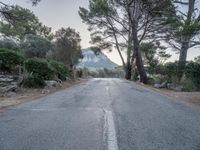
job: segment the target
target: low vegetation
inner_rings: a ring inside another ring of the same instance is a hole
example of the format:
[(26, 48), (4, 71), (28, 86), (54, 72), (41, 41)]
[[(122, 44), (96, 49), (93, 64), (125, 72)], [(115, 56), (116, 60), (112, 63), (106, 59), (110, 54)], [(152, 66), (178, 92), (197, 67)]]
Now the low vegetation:
[(11, 73), (17, 69), (19, 69), (18, 67), (22, 65), (25, 59), (23, 55), (23, 54), (20, 53), (12, 50), (6, 49), (1, 48), (0, 51), (0, 70), (4, 72)]
[(6, 49), (0, 49), (0, 61), (1, 59), (0, 67), (1, 71), (8, 74), (17, 74), (15, 75), (24, 74), (28, 74), (25, 79), (24, 84), (25, 87), (41, 88), (45, 86), (45, 80), (59, 80), (63, 81), (70, 77), (69, 69), (66, 65), (61, 62), (60, 62), (53, 60), (44, 59), (38, 58), (25, 58), (23, 54), (23, 53), (14, 50)]
[[(179, 77), (179, 66), (178, 62), (169, 62), (162, 65), (158, 65), (155, 67), (155, 71), (153, 74), (149, 74), (149, 84), (161, 84), (165, 82), (168, 83), (181, 86), (183, 91), (196, 91), (200, 90), (200, 63), (192, 61), (188, 61), (186, 64), (186, 66), (183, 72), (183, 76), (180, 80)], [(147, 71), (148, 73), (148, 69), (147, 67)]]

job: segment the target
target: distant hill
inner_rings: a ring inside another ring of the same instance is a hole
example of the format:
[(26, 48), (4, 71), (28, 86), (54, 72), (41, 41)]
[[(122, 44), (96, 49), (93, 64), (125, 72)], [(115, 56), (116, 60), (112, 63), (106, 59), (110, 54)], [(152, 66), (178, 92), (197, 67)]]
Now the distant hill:
[(87, 49), (83, 49), (82, 51), (83, 57), (84, 58), (80, 60), (80, 62), (77, 66), (77, 68), (84, 68), (84, 67), (89, 69), (90, 70), (94, 71), (106, 68), (106, 69), (113, 70), (118, 66), (118, 65), (111, 61), (105, 54), (101, 53), (97, 54), (97, 55), (89, 48)]

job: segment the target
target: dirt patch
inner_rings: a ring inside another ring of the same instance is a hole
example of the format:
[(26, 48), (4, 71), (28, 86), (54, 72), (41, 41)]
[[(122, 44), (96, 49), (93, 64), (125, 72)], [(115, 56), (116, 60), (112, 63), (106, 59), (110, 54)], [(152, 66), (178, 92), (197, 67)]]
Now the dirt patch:
[(6, 109), (7, 108), (12, 107), (19, 104), (27, 102), (38, 99), (39, 98), (52, 94), (58, 91), (63, 90), (70, 87), (81, 83), (87, 81), (85, 80), (79, 80), (75, 81), (69, 81), (63, 82), (61, 86), (56, 87), (47, 89), (32, 89), (22, 88), (17, 91), (16, 95), (14, 95), (10, 97), (0, 97), (0, 110)]

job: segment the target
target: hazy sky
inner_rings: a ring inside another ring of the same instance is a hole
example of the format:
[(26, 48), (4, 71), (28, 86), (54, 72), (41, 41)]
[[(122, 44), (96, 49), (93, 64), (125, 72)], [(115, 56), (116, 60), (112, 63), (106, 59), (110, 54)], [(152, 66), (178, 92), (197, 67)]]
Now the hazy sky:
[[(89, 2), (88, 1), (90, 0), (42, 0), (36, 7), (32, 7), (31, 3), (27, 0), (1, 0), (4, 2), (8, 4), (16, 4), (29, 9), (33, 11), (35, 15), (39, 18), (41, 22), (47, 26), (52, 27), (52, 30), (55, 31), (62, 27), (70, 27), (75, 29), (79, 32), (81, 36), (82, 42), (81, 41), (82, 48), (85, 48), (90, 47), (89, 40), (90, 42), (90, 34), (88, 30), (87, 32), (87, 27), (82, 21), (78, 14), (79, 7), (87, 7)], [(121, 65), (121, 61), (119, 57), (117, 52), (113, 51), (114, 52), (110, 53), (105, 52), (108, 56), (110, 58), (115, 62)], [(196, 56), (200, 55), (200, 48), (196, 48), (198, 49), (191, 49), (188, 54), (188, 59), (192, 59)], [(170, 60), (174, 60), (178, 58), (174, 53), (175, 52), (172, 52), (173, 56)]]

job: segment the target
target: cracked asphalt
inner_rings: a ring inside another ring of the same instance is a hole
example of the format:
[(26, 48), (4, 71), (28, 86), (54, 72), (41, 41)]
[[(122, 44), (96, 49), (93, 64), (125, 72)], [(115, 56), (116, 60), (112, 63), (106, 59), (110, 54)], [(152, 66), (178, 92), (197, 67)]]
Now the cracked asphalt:
[(86, 82), (58, 92), (31, 102), (22, 104), (1, 112), (0, 113), (0, 150), (118, 150), (200, 150), (200, 110), (175, 101), (168, 98), (134, 83), (120, 79), (92, 79)]

